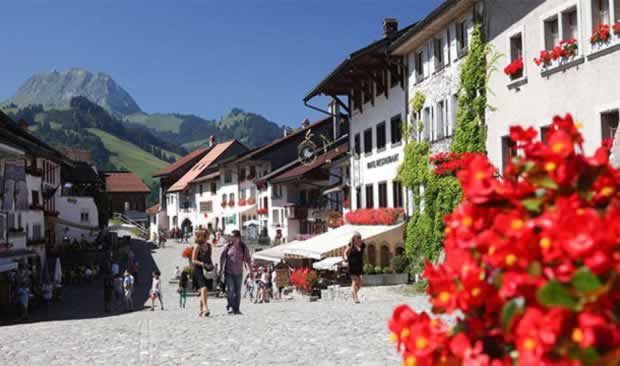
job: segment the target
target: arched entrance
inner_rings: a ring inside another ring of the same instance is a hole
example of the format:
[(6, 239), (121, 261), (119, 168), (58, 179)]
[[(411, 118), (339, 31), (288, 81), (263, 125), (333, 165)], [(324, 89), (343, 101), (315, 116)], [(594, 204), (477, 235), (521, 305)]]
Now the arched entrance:
[(367, 250), (367, 263), (368, 263), (374, 267), (377, 263), (377, 252), (376, 247), (374, 243), (372, 243), (368, 245)]
[(189, 219), (186, 218), (182, 223), (181, 225), (181, 229), (183, 232), (187, 232), (191, 233), (193, 232), (193, 228), (192, 223)]
[(380, 266), (383, 268), (390, 267), (391, 265), (391, 253), (389, 247), (385, 244), (381, 246), (380, 253)]
[(403, 247), (399, 245), (395, 250), (395, 254), (396, 256), (405, 255), (405, 251), (404, 247)]

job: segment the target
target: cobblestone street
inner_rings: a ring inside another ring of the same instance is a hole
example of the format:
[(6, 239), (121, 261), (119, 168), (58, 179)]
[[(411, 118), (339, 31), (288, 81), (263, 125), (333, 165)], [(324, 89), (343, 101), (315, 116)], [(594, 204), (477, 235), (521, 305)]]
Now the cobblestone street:
[[(166, 248), (153, 250), (152, 257), (162, 273), (165, 311), (150, 312), (150, 300), (143, 310), (125, 314), (106, 315), (101, 310), (102, 289), (93, 287), (75, 290), (77, 299), (65, 300), (62, 316), (49, 320), (0, 327), (0, 338), (6, 341), (0, 346), (0, 365), (283, 365), (400, 365), (400, 358), (389, 341), (386, 322), (396, 304), (407, 303), (419, 309), (429, 307), (422, 296), (405, 296), (391, 288), (366, 288), (362, 290), (362, 304), (341, 301), (322, 301), (311, 303), (299, 299), (265, 304), (254, 304), (247, 300), (242, 303), (243, 316), (228, 316), (225, 310), (225, 300), (210, 297), (211, 318), (198, 318), (198, 298), (188, 297), (187, 309), (179, 309), (176, 285), (167, 284), (176, 265), (182, 267), (186, 262), (179, 256), (185, 245), (170, 242)], [(147, 286), (149, 268), (141, 267), (141, 286)], [(137, 254), (141, 251), (136, 246), (146, 246), (141, 242), (134, 242)]]

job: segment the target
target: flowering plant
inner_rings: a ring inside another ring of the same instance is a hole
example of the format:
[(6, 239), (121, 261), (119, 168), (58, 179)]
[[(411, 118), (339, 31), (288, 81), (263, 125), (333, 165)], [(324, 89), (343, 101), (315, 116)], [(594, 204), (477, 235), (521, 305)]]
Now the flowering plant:
[(515, 77), (515, 76), (519, 75), (522, 71), (524, 66), (522, 57), (519, 57), (511, 62), (508, 66), (505, 67), (504, 72), (507, 75)]
[(617, 23), (612, 26), (614, 34), (620, 36), (620, 22)]
[(538, 58), (534, 58), (534, 62), (535, 62), (537, 66), (543, 65), (544, 66), (548, 66), (551, 62), (552, 57), (550, 52), (546, 50), (542, 50)]
[(454, 175), (469, 164), (474, 157), (483, 156), (483, 154), (479, 153), (466, 152), (464, 153), (443, 152), (434, 155), (430, 157), (430, 163), (435, 165), (434, 172), (438, 176)]
[(350, 207), (350, 203), (349, 199), (344, 199), (343, 202), (343, 207), (347, 208)]
[(193, 249), (192, 247), (186, 247), (182, 252), (182, 253), (181, 257), (184, 258), (190, 259), (192, 257)]
[(226, 207), (227, 203), (226, 201), (222, 201), (221, 203), (221, 207), (223, 208)]
[(290, 277), (290, 283), (298, 290), (302, 292), (309, 292), (315, 287), (318, 280), (318, 276), (316, 272), (307, 268), (301, 268), (294, 270)]
[(257, 214), (262, 215), (266, 215), (268, 212), (267, 208), (260, 208), (258, 209), (257, 210)]
[(229, 208), (230, 207), (234, 207), (235, 206), (235, 202), (234, 200), (230, 200), (228, 203)]
[[(593, 30), (593, 32), (591, 38), (591, 43), (604, 43), (608, 41), (610, 37), (610, 26), (607, 24), (599, 24), (597, 29)], [(614, 25), (614, 29), (615, 31), (615, 27)]]
[(609, 165), (609, 147), (600, 147), (591, 158), (581, 155), (583, 139), (570, 116), (554, 118), (545, 144), (535, 140), (537, 132), (532, 128), (511, 127), (510, 136), (523, 154), (515, 158), (505, 170), (504, 179), (498, 179), (495, 169), (485, 157), (477, 156), (458, 175), (464, 197), (459, 206), (445, 218), (445, 262), (437, 266), (427, 263), (424, 271), (434, 314), (458, 312), (462, 314), (453, 327), (424, 313), (417, 313), (406, 305), (397, 306), (388, 326), (407, 365), (620, 365), (620, 311), (617, 305), (620, 300), (620, 244), (620, 172)]
[(256, 202), (255, 198), (253, 197), (251, 197), (247, 199), (247, 204), (250, 205), (254, 205)]
[(245, 199), (239, 199), (238, 204), (238, 206), (245, 206), (247, 202)]
[(577, 53), (578, 47), (576, 39), (570, 39), (568, 40), (564, 40), (560, 42), (559, 46), (556, 47), (557, 48), (559, 47), (560, 51), (560, 56), (563, 57), (568, 57), (575, 56)]
[(360, 209), (348, 212), (345, 216), (347, 222), (354, 225), (392, 225), (402, 218), (404, 211), (402, 208), (375, 208), (371, 209)]

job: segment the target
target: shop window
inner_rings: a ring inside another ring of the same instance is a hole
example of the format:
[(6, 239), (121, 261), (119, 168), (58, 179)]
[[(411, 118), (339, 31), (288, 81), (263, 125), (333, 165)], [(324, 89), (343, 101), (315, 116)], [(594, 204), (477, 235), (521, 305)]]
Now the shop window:
[(388, 183), (384, 182), (378, 184), (379, 203), (379, 207), (384, 208), (388, 206), (387, 191), (387, 184)]
[(397, 144), (401, 142), (402, 140), (402, 123), (401, 115), (399, 114), (391, 118), (390, 123), (391, 144)]
[(435, 66), (435, 70), (441, 70), (444, 66), (444, 55), (443, 40), (442, 38), (438, 38), (433, 41), (433, 47)]
[[(523, 40), (522, 33), (517, 33), (519, 34), (513, 35), (510, 39), (510, 56), (511, 62), (523, 57)], [(515, 80), (521, 78), (523, 75), (523, 69), (516, 73), (510, 75), (511, 80)]]
[(393, 199), (393, 206), (394, 208), (398, 208), (403, 207), (403, 191), (401, 182), (397, 181), (392, 181)]
[(366, 185), (365, 189), (366, 191), (366, 203), (365, 207), (368, 208), (374, 208), (374, 202), (373, 189), (373, 185)]
[(467, 53), (468, 46), (467, 33), (467, 26), (465, 20), (455, 24), (456, 31), (457, 49), (457, 55), (459, 58), (463, 56)]
[(550, 50), (560, 42), (559, 29), (558, 19), (557, 15), (544, 21), (545, 48), (545, 49)]
[(361, 187), (357, 187), (356, 190), (356, 209), (361, 209), (362, 207), (362, 196)]
[(516, 144), (511, 140), (509, 136), (506, 136), (502, 137), (502, 158), (503, 168), (505, 169), (515, 156), (517, 156)]
[(359, 132), (358, 134), (355, 134), (354, 139), (354, 152), (357, 156), (358, 155), (361, 153), (361, 140)]
[(372, 152), (372, 129), (366, 129), (364, 132), (364, 153), (368, 154)]
[(578, 39), (578, 16), (576, 7), (572, 7), (562, 13), (563, 36), (563, 40)]
[(386, 142), (386, 126), (385, 122), (381, 122), (381, 123), (377, 125), (376, 129), (377, 147), (378, 150), (385, 148)]
[(614, 111), (606, 112), (601, 114), (602, 134), (602, 140), (610, 139), (614, 139), (616, 131), (618, 127), (619, 121), (619, 110)]

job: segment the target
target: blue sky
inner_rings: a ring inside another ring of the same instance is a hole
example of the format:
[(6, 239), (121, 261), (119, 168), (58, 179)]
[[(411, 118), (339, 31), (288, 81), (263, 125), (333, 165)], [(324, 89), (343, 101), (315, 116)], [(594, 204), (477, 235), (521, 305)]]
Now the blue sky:
[(10, 97), (23, 81), (36, 72), (80, 67), (109, 74), (128, 91), (145, 112), (169, 112), (192, 113), (209, 118), (218, 118), (236, 107), (261, 114), (278, 123), (296, 125), (305, 117), (316, 118), (321, 115), (303, 106), (302, 97), (351, 52), (381, 37), (383, 17), (397, 17), (402, 27), (418, 20), (439, 4), (441, 0), (266, 0), (23, 0), (6, 2), (2, 7), (2, 56), (0, 60), (0, 101)]

